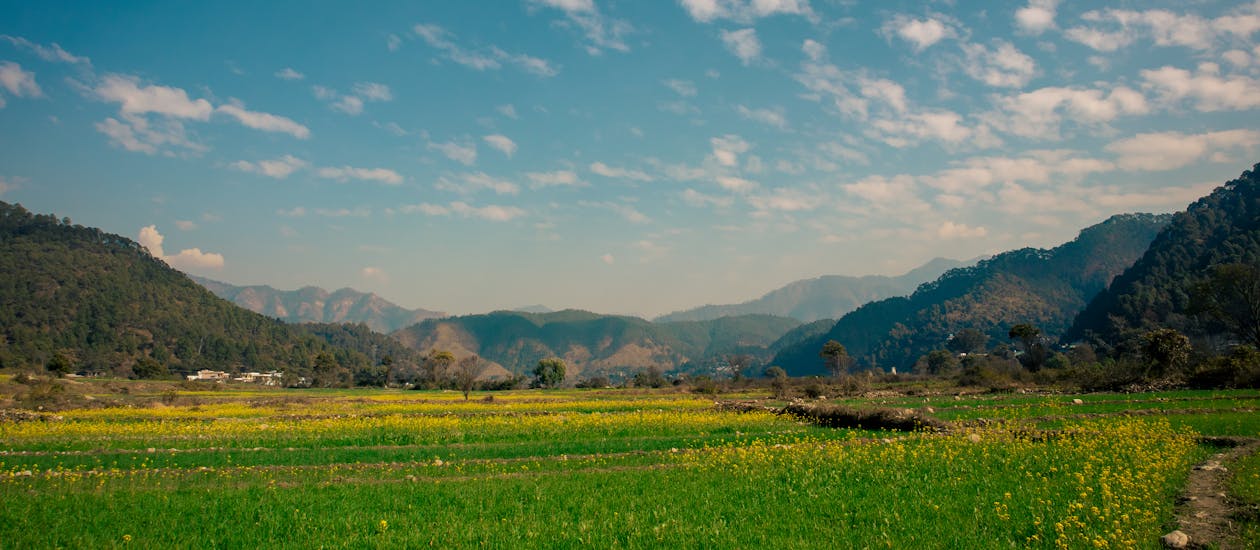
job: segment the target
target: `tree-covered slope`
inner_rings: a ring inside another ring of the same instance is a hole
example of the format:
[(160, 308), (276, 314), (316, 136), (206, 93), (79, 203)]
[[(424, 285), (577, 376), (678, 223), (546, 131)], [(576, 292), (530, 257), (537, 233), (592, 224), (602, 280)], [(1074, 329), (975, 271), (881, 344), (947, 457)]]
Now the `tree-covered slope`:
[(264, 285), (238, 286), (193, 276), (192, 279), (217, 295), (251, 311), (292, 323), (363, 323), (373, 330), (386, 334), (431, 318), (445, 317), (445, 313), (423, 309), (407, 309), (388, 301), (373, 293), (365, 293), (346, 287), (330, 292), (321, 288), (310, 286), (290, 291), (280, 290)]
[(764, 352), (767, 346), (801, 323), (793, 319), (762, 315), (732, 317), (702, 322), (655, 323), (636, 317), (603, 315), (577, 310), (540, 314), (509, 311), (429, 320), (392, 334), (404, 344), (423, 353), (434, 349), (450, 351), (458, 356), (476, 354), (518, 374), (526, 373), (542, 358), (561, 357), (580, 375), (625, 373), (653, 366), (669, 371), (689, 362), (730, 353)]
[(1169, 215), (1129, 214), (1114, 217), (1081, 231), (1077, 239), (1050, 250), (1026, 248), (1000, 254), (970, 267), (951, 270), (933, 282), (920, 286), (912, 295), (871, 302), (842, 317), (826, 334), (807, 339), (782, 350), (773, 361), (794, 374), (813, 374), (826, 372), (818, 352), (825, 341), (834, 339), (846, 347), (856, 366), (907, 369), (925, 352), (944, 346), (951, 334), (969, 327), (987, 333), (996, 341), (1004, 341), (1012, 324), (1031, 323), (1050, 336), (1063, 333), (1081, 308), (1115, 276), (1143, 252), (1159, 230), (1170, 220)]
[(69, 360), (74, 371), (128, 373), (138, 360), (150, 360), (172, 372), (189, 372), (204, 368), (232, 370), (285, 370), (301, 376), (309, 373), (320, 353), (333, 357), (341, 369), (368, 362), (362, 354), (334, 347), (312, 335), (301, 333), (277, 320), (250, 312), (219, 298), (153, 256), (132, 240), (47, 215), (34, 215), (20, 206), (0, 202), (0, 366), (41, 367), (57, 354)]
[(1065, 342), (1086, 339), (1109, 345), (1122, 343), (1141, 331), (1155, 327), (1171, 327), (1193, 336), (1203, 336), (1213, 332), (1212, 327), (1189, 314), (1194, 286), (1204, 280), (1212, 266), (1234, 263), (1260, 265), (1260, 163), (1250, 170), (1188, 206), (1187, 210), (1176, 215), (1140, 258), (1113, 281), (1110, 286), (1093, 299), (1064, 335)]
[(950, 269), (966, 266), (968, 262), (937, 258), (901, 276), (869, 276), (857, 277), (833, 275), (796, 281), (768, 293), (757, 299), (738, 304), (710, 305), (664, 315), (655, 319), (657, 322), (702, 321), (728, 316), (758, 314), (790, 317), (806, 322), (838, 318), (863, 304), (888, 297), (909, 294), (920, 284), (933, 280)]

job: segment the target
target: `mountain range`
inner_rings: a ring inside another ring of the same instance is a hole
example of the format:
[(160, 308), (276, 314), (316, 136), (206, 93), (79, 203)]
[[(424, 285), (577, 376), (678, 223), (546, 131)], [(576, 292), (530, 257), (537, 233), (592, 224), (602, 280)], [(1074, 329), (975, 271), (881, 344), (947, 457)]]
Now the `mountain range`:
[(858, 367), (909, 369), (925, 352), (943, 347), (952, 334), (969, 327), (988, 334), (994, 342), (1006, 341), (1009, 328), (1018, 323), (1034, 324), (1050, 337), (1064, 333), (1078, 312), (1118, 274), (1140, 257), (1157, 234), (1171, 219), (1171, 215), (1127, 214), (1115, 216), (1081, 231), (1076, 239), (1051, 250), (1028, 248), (998, 254), (971, 267), (950, 270), (933, 282), (920, 286), (913, 294), (869, 303), (840, 318), (828, 332), (784, 348), (773, 361), (794, 375), (824, 373), (824, 366), (818, 353), (825, 341), (834, 339), (846, 347)]
[(458, 357), (476, 354), (513, 373), (526, 374), (541, 358), (560, 357), (571, 367), (570, 376), (622, 375), (650, 367), (658, 367), (665, 371), (701, 370), (721, 360), (725, 355), (739, 353), (768, 358), (768, 348), (789, 331), (801, 325), (796, 319), (764, 315), (736, 316), (707, 321), (655, 323), (636, 317), (598, 314), (579, 310), (565, 310), (559, 312), (540, 314), (510, 311), (427, 320), (392, 334), (404, 344), (423, 353), (436, 349), (449, 351)]
[(709, 320), (727, 316), (755, 314), (775, 315), (794, 318), (806, 323), (824, 319), (836, 319), (866, 303), (890, 297), (910, 294), (921, 284), (935, 279), (950, 269), (972, 265), (979, 260), (961, 261), (942, 258), (936, 258), (900, 276), (886, 276), (874, 275), (861, 277), (830, 275), (795, 281), (755, 299), (737, 304), (709, 305), (659, 316), (654, 321), (663, 322)]
[(363, 323), (373, 330), (382, 333), (389, 333), (428, 319), (446, 317), (446, 313), (421, 309), (407, 309), (388, 301), (373, 293), (365, 293), (349, 288), (343, 288), (330, 292), (322, 288), (309, 286), (290, 291), (279, 290), (265, 285), (237, 286), (191, 275), (193, 280), (205, 287), (216, 295), (248, 310), (291, 323)]

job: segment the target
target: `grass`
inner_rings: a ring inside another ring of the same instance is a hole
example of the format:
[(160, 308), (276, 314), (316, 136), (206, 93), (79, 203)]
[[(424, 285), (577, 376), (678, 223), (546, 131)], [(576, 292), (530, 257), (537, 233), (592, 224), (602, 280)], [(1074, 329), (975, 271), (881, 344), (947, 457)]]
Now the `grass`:
[[(511, 392), (466, 402), (458, 394), (369, 390), (235, 393), (232, 387), (180, 394), (199, 403), (62, 411), (60, 421), (0, 423), (0, 546), (28, 548), (77, 547), (503, 547), (888, 547), (897, 548), (1068, 547), (1153, 548), (1172, 521), (1173, 503), (1190, 467), (1209, 452), (1195, 443), (1198, 434), (1260, 431), (1252, 413), (1231, 412), (1260, 398), (1255, 392), (1084, 396), (1085, 405), (1056, 405), (1071, 396), (994, 396), (933, 404), (943, 416), (974, 418), (977, 410), (1003, 421), (942, 434), (825, 429), (783, 415), (716, 411), (712, 399), (673, 393), (575, 390)], [(1212, 409), (1212, 413), (1134, 416), (1110, 414), (1121, 401), (1138, 410)], [(1101, 417), (1081, 418), (1042, 411), (1096, 406)], [(857, 406), (923, 403), (919, 398), (850, 403)], [(1047, 437), (1028, 430), (1029, 421), (1057, 429)]]

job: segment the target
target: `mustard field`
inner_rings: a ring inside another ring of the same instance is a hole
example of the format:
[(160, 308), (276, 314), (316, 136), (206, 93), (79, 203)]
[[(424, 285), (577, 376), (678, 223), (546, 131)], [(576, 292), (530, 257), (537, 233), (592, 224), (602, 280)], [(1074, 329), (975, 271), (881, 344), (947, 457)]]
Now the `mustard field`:
[[(1201, 442), (1204, 435), (1260, 436), (1256, 392), (1172, 392), (1163, 394), (1063, 396), (1006, 395), (893, 397), (844, 400), (850, 406), (910, 408), (950, 423), (942, 433), (823, 428), (800, 418), (764, 411), (726, 412), (714, 400), (771, 401), (756, 392), (715, 396), (614, 390), (534, 390), (478, 395), (466, 402), (459, 393), (382, 390), (220, 390), (132, 394), (127, 405), (62, 411), (0, 421), (0, 548), (412, 548), (417, 547), (774, 548), (1159, 548), (1159, 537), (1174, 528), (1174, 504), (1191, 468), (1214, 451)], [(1240, 479), (1244, 491), (1254, 492), (1254, 479)]]

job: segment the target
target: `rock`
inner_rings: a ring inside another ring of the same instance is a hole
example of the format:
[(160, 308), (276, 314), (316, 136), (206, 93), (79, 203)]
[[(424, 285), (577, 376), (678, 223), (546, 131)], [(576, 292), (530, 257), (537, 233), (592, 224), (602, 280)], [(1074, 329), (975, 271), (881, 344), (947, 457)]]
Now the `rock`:
[(1072, 403), (1075, 405), (1081, 405), (1084, 403), (1082, 399), (1076, 398), (1077, 399), (1073, 399)]
[(443, 466), (444, 462), (439, 458), (435, 458), (433, 462), (433, 465), (438, 467)]
[(1190, 537), (1180, 530), (1176, 530), (1165, 535), (1160, 539), (1165, 548), (1179, 549), (1188, 547), (1190, 542)]
[(925, 413), (932, 414), (936, 412), (934, 408), (929, 406), (923, 409)]
[(979, 443), (981, 440), (981, 436), (978, 434), (973, 433), (968, 435), (968, 440), (973, 443)]
[(1226, 472), (1229, 470), (1218, 461), (1214, 460), (1210, 460), (1194, 467), (1195, 470), (1208, 471), (1219, 471)]

